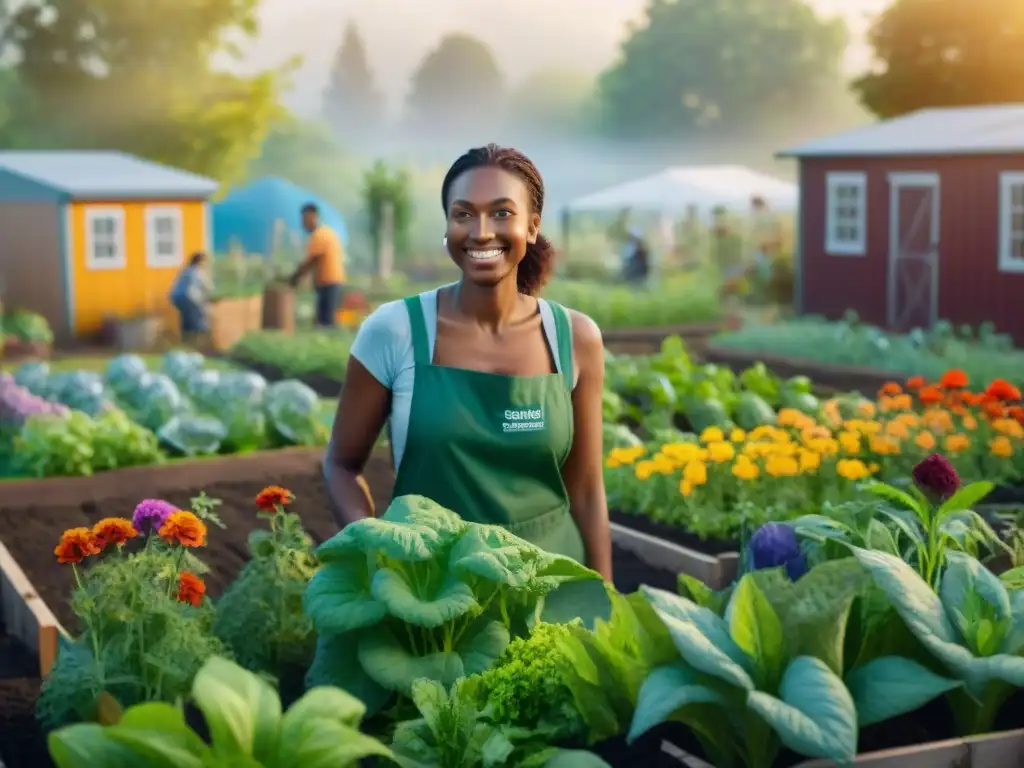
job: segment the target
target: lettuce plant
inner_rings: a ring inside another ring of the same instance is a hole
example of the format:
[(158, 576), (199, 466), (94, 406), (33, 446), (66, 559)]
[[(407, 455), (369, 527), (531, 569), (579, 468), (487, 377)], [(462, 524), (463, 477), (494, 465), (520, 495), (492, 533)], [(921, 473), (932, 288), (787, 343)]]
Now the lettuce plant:
[(49, 734), (49, 750), (58, 768), (262, 768), (354, 768), (362, 758), (372, 756), (392, 757), (388, 747), (358, 730), (366, 708), (357, 700), (339, 689), (317, 688), (308, 692), (282, 715), (281, 699), (269, 684), (222, 657), (211, 658), (196, 675), (191, 696), (203, 715), (210, 735), (209, 744), (187, 724), (183, 708), (162, 702), (138, 704), (113, 717), (115, 723), (106, 726), (94, 723), (72, 725)]
[[(856, 754), (859, 726), (911, 711), (959, 684), (933, 674), (910, 659), (886, 655), (861, 662), (847, 673), (845, 669), (845, 634), (853, 603), (864, 591), (867, 578), (855, 559), (820, 564), (794, 584), (780, 572), (753, 572), (742, 577), (731, 594), (723, 616), (684, 597), (649, 588), (643, 590), (666, 626), (680, 658), (654, 669), (641, 688), (629, 735), (631, 741), (667, 719), (678, 719), (691, 728), (713, 763), (720, 768), (770, 768), (783, 745), (800, 754), (848, 764)], [(892, 697), (893, 681), (904, 684), (899, 696)]]
[(466, 522), (454, 513), (419, 495), (396, 498), (383, 516), (353, 522), (316, 550), (322, 565), (307, 587), (304, 605), (319, 635), (315, 657), (306, 682), (337, 685), (362, 699), (375, 712), (395, 694), (410, 696), (414, 680), (425, 677), (449, 686), (459, 678), (485, 671), (504, 653), (513, 636), (523, 636), (542, 613), (546, 596), (565, 583), (600, 579), (599, 575), (566, 557), (546, 553), (500, 527)]
[(988, 732), (1000, 707), (1014, 689), (1024, 685), (1024, 590), (1008, 591), (999, 578), (970, 556), (954, 551), (946, 552), (946, 568), (942, 571), (938, 593), (912, 568), (899, 558), (883, 552), (855, 549), (854, 554), (885, 593), (911, 632), (951, 676), (963, 682), (963, 688), (951, 690), (950, 698), (960, 735), (967, 735)]

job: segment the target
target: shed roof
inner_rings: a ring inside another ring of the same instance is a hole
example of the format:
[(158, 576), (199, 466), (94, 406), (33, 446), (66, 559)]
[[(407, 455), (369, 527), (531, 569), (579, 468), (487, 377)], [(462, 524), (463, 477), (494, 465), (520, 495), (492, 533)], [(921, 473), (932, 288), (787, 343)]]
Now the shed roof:
[(812, 141), (780, 152), (778, 156), (802, 158), (810, 157), (1009, 154), (1024, 153), (1024, 104), (1002, 104), (967, 107), (923, 109), (906, 115)]
[(209, 178), (160, 164), (118, 151), (51, 150), (0, 151), (0, 171), (5, 171), (32, 181), (73, 197), (99, 200), (163, 198), (202, 199), (211, 196), (219, 187), (219, 183)]

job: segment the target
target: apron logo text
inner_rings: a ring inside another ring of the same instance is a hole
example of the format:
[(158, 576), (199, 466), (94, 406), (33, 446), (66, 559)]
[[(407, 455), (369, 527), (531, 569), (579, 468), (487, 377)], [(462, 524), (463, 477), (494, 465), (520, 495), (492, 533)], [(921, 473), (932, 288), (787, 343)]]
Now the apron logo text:
[(505, 409), (503, 416), (502, 431), (506, 433), (513, 432), (534, 431), (543, 430), (545, 426), (543, 409), (539, 407), (530, 407), (517, 409)]

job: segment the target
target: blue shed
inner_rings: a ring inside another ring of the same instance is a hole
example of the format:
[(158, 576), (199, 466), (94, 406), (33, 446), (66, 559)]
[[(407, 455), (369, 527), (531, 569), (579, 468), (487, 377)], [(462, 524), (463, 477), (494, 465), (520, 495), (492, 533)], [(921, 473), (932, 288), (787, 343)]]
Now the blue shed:
[(344, 244), (348, 244), (347, 230), (341, 213), (325, 200), (285, 179), (274, 176), (266, 176), (233, 190), (221, 201), (213, 205), (213, 228), (214, 252), (227, 253), (234, 244), (240, 245), (246, 252), (270, 255), (273, 250), (275, 229), (279, 220), (284, 223), (287, 238), (297, 243), (304, 242), (306, 234), (301, 225), (301, 209), (304, 204), (311, 202), (319, 206), (321, 221), (336, 231)]

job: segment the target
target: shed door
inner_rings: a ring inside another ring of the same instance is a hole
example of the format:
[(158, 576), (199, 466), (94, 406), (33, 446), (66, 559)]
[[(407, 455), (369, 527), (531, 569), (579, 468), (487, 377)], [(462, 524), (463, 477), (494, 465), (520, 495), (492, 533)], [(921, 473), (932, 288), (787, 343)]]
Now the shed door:
[(938, 302), (940, 210), (939, 206), (940, 190), (938, 174), (929, 173), (890, 174), (890, 247), (888, 277), (888, 320), (890, 329), (904, 332), (917, 327), (929, 329), (937, 320)]

